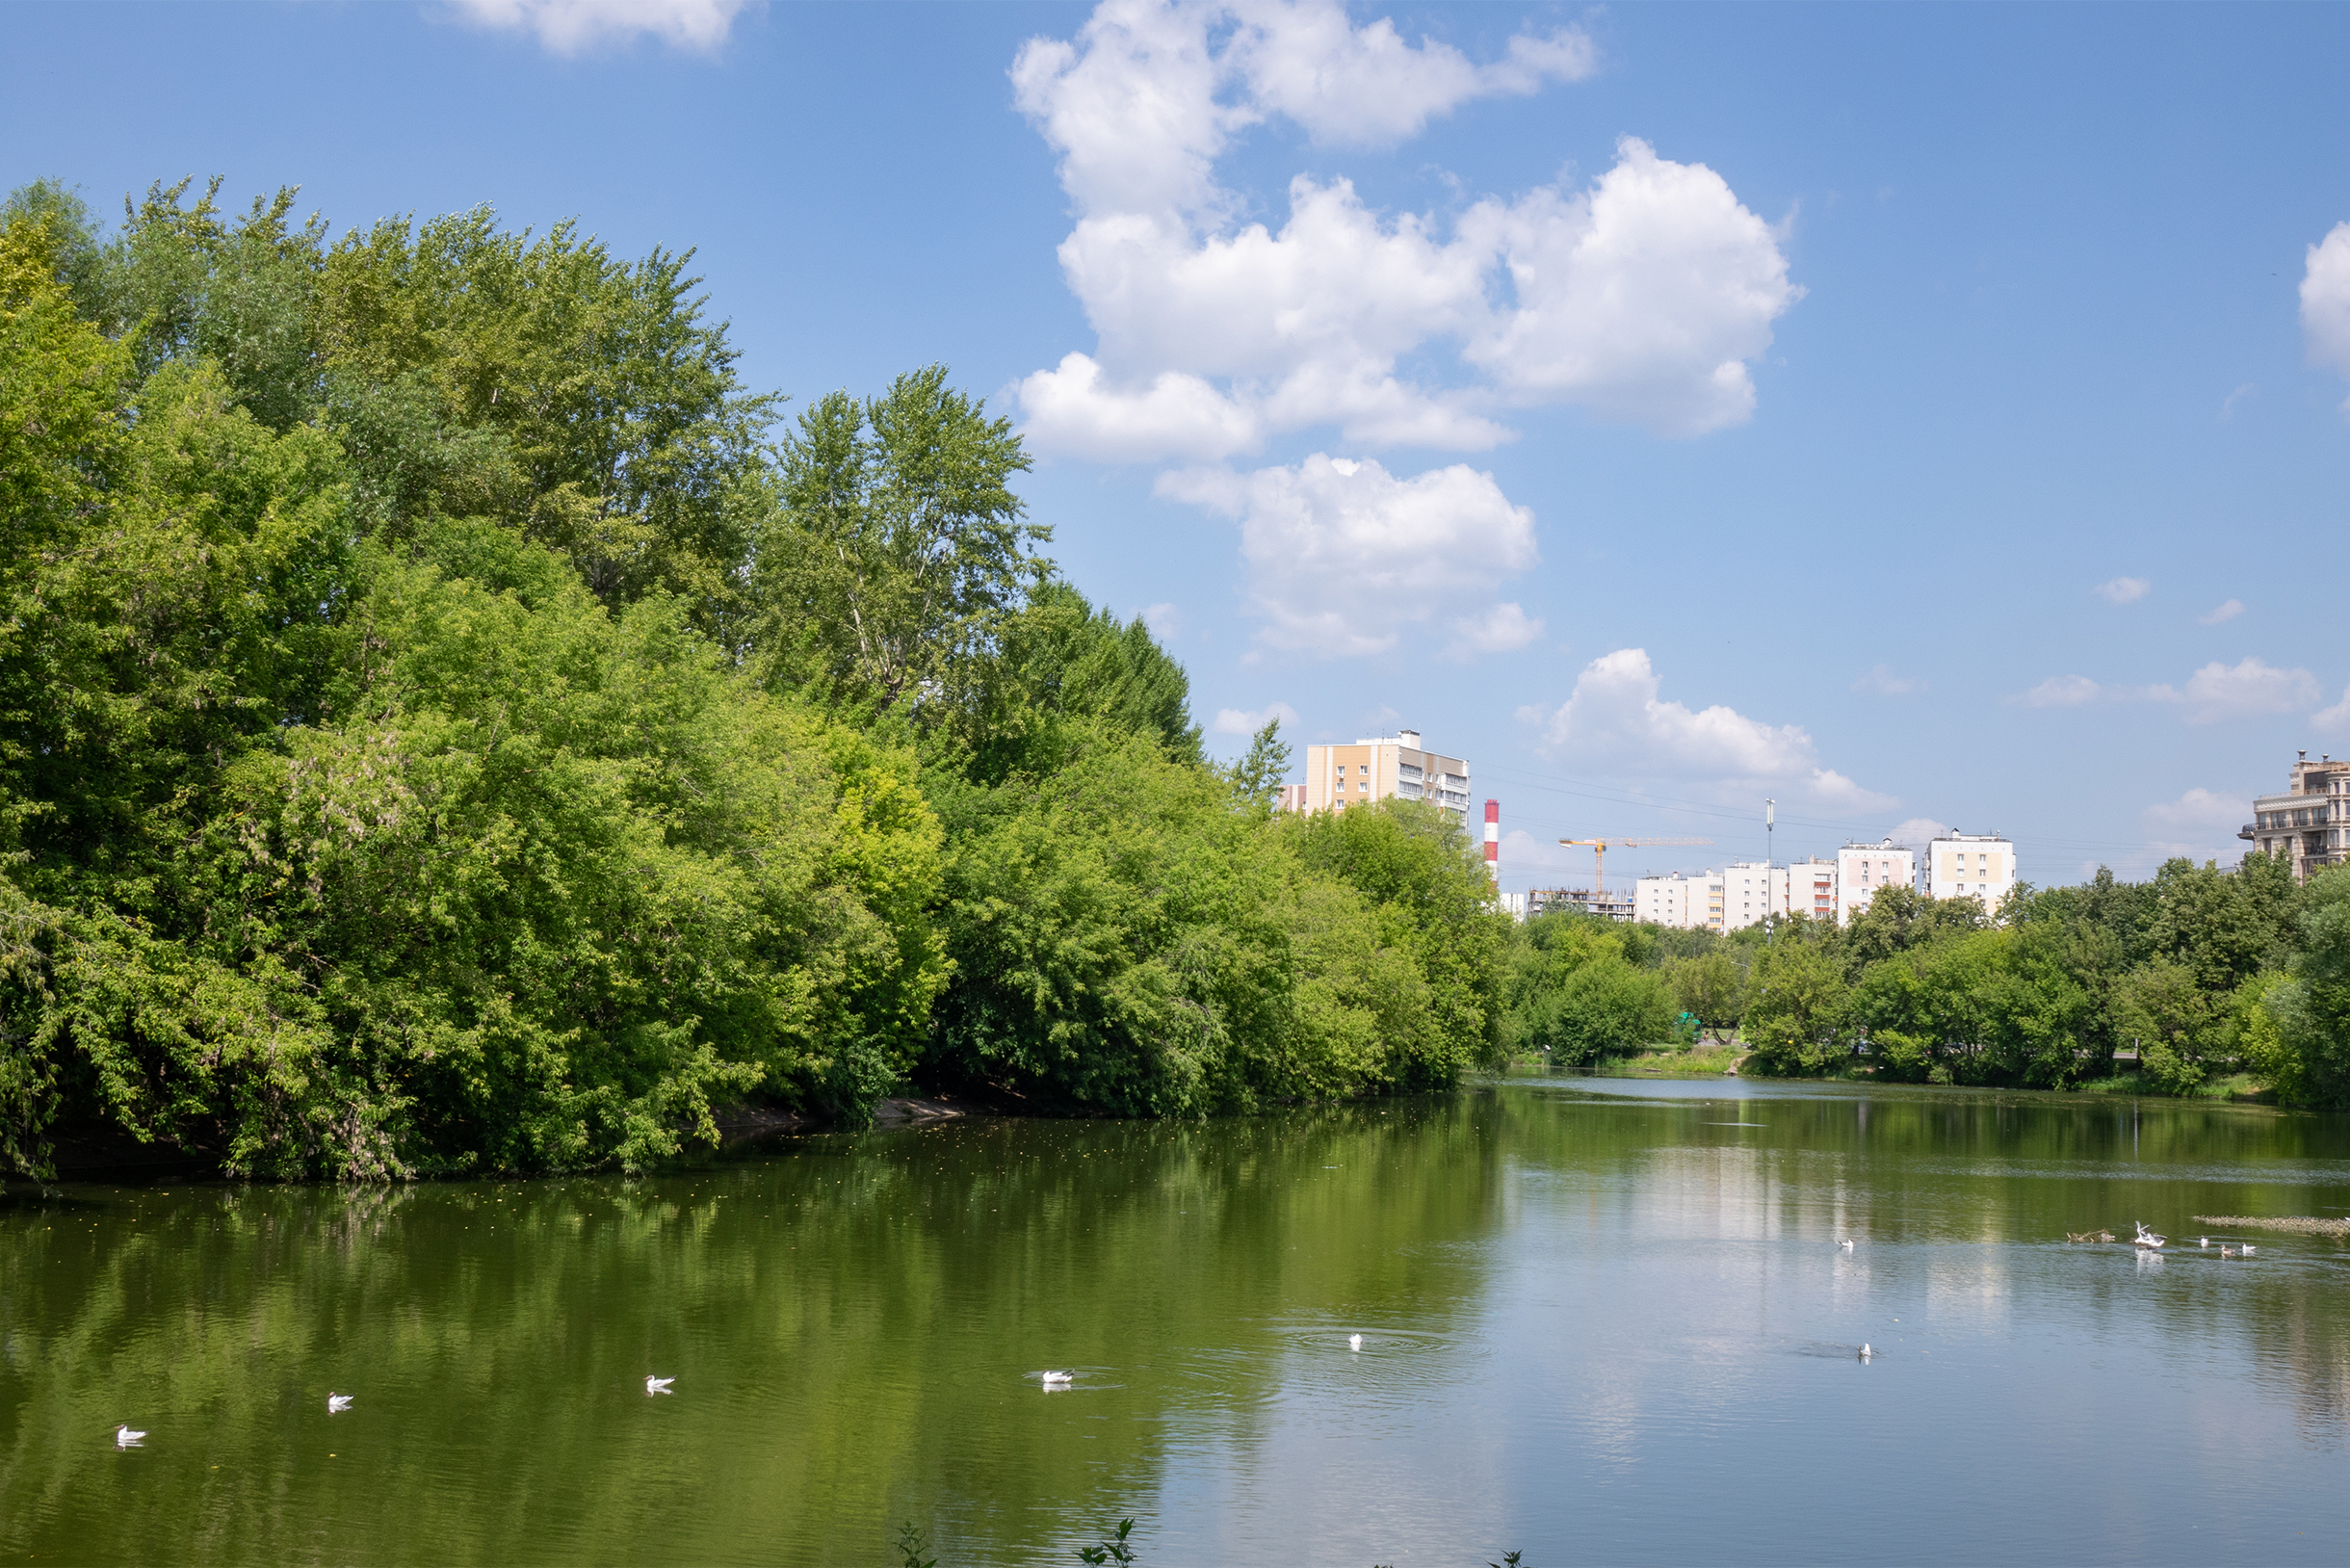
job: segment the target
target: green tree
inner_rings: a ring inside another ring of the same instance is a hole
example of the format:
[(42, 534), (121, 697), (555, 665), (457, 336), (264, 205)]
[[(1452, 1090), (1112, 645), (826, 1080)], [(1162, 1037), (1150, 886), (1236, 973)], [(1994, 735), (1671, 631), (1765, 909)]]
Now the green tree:
[(1658, 1043), (1670, 1037), (1675, 1011), (1671, 987), (1660, 971), (1639, 967), (1626, 956), (1625, 928), (1608, 920), (1557, 911), (1528, 920), (1507, 979), (1508, 1036), (1515, 1052), (1545, 1055), (1556, 1065), (1579, 1066)]
[(1824, 944), (1787, 939), (1764, 947), (1756, 958), (1740, 1027), (1744, 1037), (1751, 1046), (1750, 1070), (1784, 1075), (1816, 1071), (1842, 1060), (1847, 1052), (1840, 1035), (1844, 1023), (1848, 991), (1838, 957)]
[(1397, 1081), (1403, 1088), (1430, 1088), (1449, 1085), (1468, 1066), (1500, 1064), (1505, 1054), (1501, 973), (1514, 924), (1500, 909), (1481, 853), (1453, 814), (1424, 803), (1391, 797), (1371, 806), (1276, 818), (1272, 829), (1312, 874), (1353, 887), (1378, 912), (1395, 941), (1407, 944), (1429, 987), (1433, 1031)]
[(756, 536), (753, 584), (768, 679), (778, 686), (816, 682), (839, 695), (887, 706), (927, 694), (943, 697), (989, 654), (1028, 587), (1041, 582), (1050, 565), (1031, 547), (1050, 539), (1050, 530), (1023, 521), (1024, 508), (1008, 482), (1031, 465), (1005, 417), (988, 418), (983, 404), (949, 387), (945, 367), (934, 365), (898, 378), (884, 394), (862, 402), (844, 391), (827, 395), (804, 412), (784, 444), (773, 510)]
[(1660, 968), (1678, 1007), (1692, 1016), (1707, 1031), (1722, 1034), (1736, 1027), (1745, 1005), (1746, 976), (1729, 953), (1718, 947), (1700, 955), (1666, 959)]
[(2267, 991), (2262, 1003), (2277, 1028), (2276, 1055), (2287, 1067), (2279, 1077), (2281, 1089), (2295, 1103), (2334, 1107), (2350, 1107), (2350, 866), (2334, 866), (2312, 875), (2296, 899), (2290, 921), (2291, 945), (2286, 980)]

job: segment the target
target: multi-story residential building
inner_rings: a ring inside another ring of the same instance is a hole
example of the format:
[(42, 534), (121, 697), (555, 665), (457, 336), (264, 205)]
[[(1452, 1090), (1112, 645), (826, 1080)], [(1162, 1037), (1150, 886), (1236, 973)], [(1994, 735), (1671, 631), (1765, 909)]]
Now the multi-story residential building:
[(2258, 797), (2254, 802), (2254, 821), (2241, 828), (2239, 837), (2252, 842), (2256, 849), (2288, 858), (2296, 881), (2305, 879), (2311, 871), (2350, 860), (2350, 761), (2336, 763), (2323, 754), (2317, 764), (2309, 763), (2304, 749), (2291, 770), (2285, 793)]
[(1467, 823), (1470, 809), (1470, 768), (1467, 761), (1426, 751), (1417, 731), (1401, 730), (1395, 737), (1363, 739), (1352, 745), (1308, 745), (1304, 809), (1317, 812), (1393, 796), (1424, 800), (1451, 812)]
[(1915, 887), (1917, 875), (1916, 851), (1908, 846), (1895, 846), (1889, 837), (1876, 845), (1845, 844), (1837, 856), (1837, 920), (1845, 925), (1867, 905), (1876, 891), (1887, 886)]
[(1285, 785), (1280, 787), (1275, 809), (1281, 812), (1304, 812), (1307, 808), (1307, 787), (1303, 785)]
[(1721, 875), (1724, 882), (1723, 924), (1716, 929), (1737, 929), (1760, 922), (1784, 902), (1785, 871), (1762, 862), (1731, 862)]
[(2013, 845), (2001, 836), (1952, 834), (1932, 839), (1926, 848), (1921, 892), (1935, 899), (1969, 897), (1980, 899), (1986, 911), (1994, 911), (2018, 880)]
[(1633, 899), (1634, 920), (1672, 928), (1722, 929), (1723, 875), (1710, 871), (1693, 875), (1679, 874), (1637, 877)]
[(1779, 901), (1775, 911), (1782, 917), (1796, 913), (1824, 922), (1834, 920), (1836, 912), (1837, 863), (1813, 856), (1784, 868), (1784, 876), (1777, 886)]

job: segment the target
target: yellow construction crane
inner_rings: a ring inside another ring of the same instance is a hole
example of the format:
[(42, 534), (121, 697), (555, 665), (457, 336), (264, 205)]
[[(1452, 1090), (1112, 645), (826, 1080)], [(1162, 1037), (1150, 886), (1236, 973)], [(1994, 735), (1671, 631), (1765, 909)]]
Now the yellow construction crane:
[(1710, 846), (1714, 842), (1707, 838), (1673, 837), (1667, 838), (1560, 840), (1562, 847), (1593, 847), (1595, 853), (1595, 896), (1604, 895), (1604, 853), (1606, 847), (1668, 847)]

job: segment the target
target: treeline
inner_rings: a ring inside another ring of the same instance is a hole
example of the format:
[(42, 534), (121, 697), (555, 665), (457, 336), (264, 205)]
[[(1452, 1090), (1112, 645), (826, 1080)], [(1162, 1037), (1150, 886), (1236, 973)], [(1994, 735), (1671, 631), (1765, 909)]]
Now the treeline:
[(2256, 852), (2232, 872), (2175, 858), (2148, 883), (2121, 883), (2106, 870), (2078, 887), (2017, 890), (1993, 913), (1974, 899), (1933, 901), (1899, 887), (1882, 890), (1847, 927), (1794, 916), (1766, 940), (1759, 927), (1722, 937), (1552, 914), (1529, 923), (1504, 989), (1510, 1037), (1518, 1051), (1575, 1064), (1707, 1031), (1738, 1033), (1752, 1050), (1745, 1072), (1815, 1076), (1864, 1067), (1893, 1081), (2060, 1088), (2113, 1075), (2118, 1053), (2134, 1053), (2151, 1088), (2184, 1094), (2219, 1076), (2247, 1072), (2272, 1085), (2285, 1104), (2350, 1106), (2350, 866), (2323, 871), (2297, 888), (2285, 862)]
[(25, 187), (0, 207), (0, 1163), (42, 1171), (60, 1133), (111, 1129), (257, 1174), (379, 1178), (452, 1169), (549, 1169), (664, 1159), (743, 1102), (795, 1108), (853, 1125), (893, 1086), (977, 1087), (1042, 1108), (1165, 1116), (1443, 1085), (1500, 1053), (1506, 924), (1451, 819), (1409, 802), (1305, 821), (1269, 810), (1287, 753), (1269, 727), (1237, 769), (1204, 761), (1183, 673), (1138, 621), (1122, 623), (1059, 579), (1010, 483), (1029, 464), (1010, 428), (929, 367), (867, 399), (835, 392), (798, 409), (746, 388), (680, 253), (624, 261), (566, 224), (534, 238), (481, 211), (331, 233), (286, 191), (236, 217), (185, 186), (153, 189), (109, 232), (59, 186)]

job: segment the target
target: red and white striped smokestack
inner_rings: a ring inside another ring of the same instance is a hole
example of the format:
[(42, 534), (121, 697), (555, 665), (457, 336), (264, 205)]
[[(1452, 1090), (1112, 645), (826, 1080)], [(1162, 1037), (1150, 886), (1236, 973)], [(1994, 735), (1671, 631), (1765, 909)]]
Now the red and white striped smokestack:
[(1485, 803), (1485, 837), (1484, 841), (1485, 858), (1489, 872), (1498, 880), (1498, 868), (1500, 810), (1498, 799), (1488, 799)]

